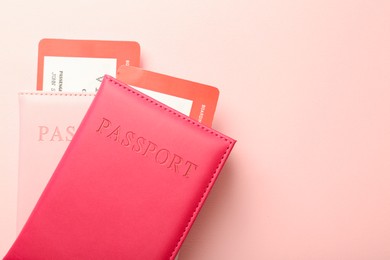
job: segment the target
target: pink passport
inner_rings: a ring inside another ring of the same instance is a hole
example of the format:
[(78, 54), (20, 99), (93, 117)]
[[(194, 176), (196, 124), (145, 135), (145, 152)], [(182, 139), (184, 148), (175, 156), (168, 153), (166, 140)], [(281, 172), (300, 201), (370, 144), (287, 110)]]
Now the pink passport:
[(230, 153), (235, 143), (233, 139), (203, 125), (122, 83), (106, 75), (94, 100), (29, 218), (5, 259), (174, 259)]
[(19, 96), (20, 126), (19, 163), (18, 190), (17, 221), (17, 232), (19, 233), (32, 211), (47, 183), (54, 171), (78, 127), (93, 99), (96, 94), (56, 93), (34, 92), (21, 92)]

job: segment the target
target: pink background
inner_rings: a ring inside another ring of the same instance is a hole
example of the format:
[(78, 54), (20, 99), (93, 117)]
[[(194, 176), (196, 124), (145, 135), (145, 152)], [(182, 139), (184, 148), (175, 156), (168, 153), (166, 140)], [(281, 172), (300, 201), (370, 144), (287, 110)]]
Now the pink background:
[(390, 1), (329, 0), (323, 1), (285, 0), (185, 1), (181, 0), (159, 1), (122, 1), (82, 0), (54, 1), (42, 0), (18, 2), (9, 0), (2, 0), (0, 6), (1, 63), (0, 70), (2, 83), (0, 87), (1, 102), (0, 191), (0, 256), (4, 255), (16, 236), (16, 191), (18, 136), (18, 115), (17, 92), (21, 90), (33, 90), (36, 83), (37, 43), (43, 37), (83, 39), (136, 40), (141, 44), (143, 68), (216, 86), (221, 90), (214, 127), (239, 140), (231, 157), (181, 251), (181, 259), (390, 259), (390, 254), (390, 35)]

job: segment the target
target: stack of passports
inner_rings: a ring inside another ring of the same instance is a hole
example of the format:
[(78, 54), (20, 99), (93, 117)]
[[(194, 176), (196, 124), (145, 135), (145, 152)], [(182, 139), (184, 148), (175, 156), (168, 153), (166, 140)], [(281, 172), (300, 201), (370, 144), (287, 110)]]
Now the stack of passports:
[(109, 76), (105, 76), (101, 86), (65, 153), (27, 221), (5, 259), (174, 259), (234, 145), (235, 140), (207, 127), (122, 83)]

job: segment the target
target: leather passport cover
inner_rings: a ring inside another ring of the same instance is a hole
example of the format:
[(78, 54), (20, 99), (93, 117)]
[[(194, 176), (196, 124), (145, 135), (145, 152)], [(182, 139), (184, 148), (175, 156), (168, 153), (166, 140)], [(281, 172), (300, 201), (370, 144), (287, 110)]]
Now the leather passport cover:
[(207, 127), (118, 81), (106, 75), (101, 86), (89, 109), (29, 218), (5, 259), (174, 259), (181, 246), (235, 143), (233, 139)]
[(19, 96), (20, 130), (19, 157), (18, 194), (17, 211), (17, 232), (19, 233), (32, 211), (46, 185), (54, 171), (90, 105), (95, 95), (96, 94), (26, 92), (21, 92)]

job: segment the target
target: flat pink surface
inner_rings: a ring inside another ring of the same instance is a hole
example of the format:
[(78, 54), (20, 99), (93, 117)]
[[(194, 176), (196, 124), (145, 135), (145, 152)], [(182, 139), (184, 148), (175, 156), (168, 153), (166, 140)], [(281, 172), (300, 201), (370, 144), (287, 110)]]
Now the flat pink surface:
[(180, 253), (180, 259), (390, 259), (390, 116), (390, 1), (308, 1), (266, 0), (222, 1), (100, 1), (81, 1), (71, 0), (59, 3), (45, 0), (18, 2), (6, 0), (1, 3), (1, 27), (0, 70), (2, 83), (0, 87), (1, 106), (0, 187), (0, 255), (4, 255), (16, 236), (16, 199), (18, 134), (17, 91), (35, 89), (36, 79), (37, 43), (43, 37), (80, 39), (135, 40), (141, 44), (142, 66), (146, 69), (192, 80), (219, 87), (221, 94), (215, 117), (214, 127), (239, 141)]

